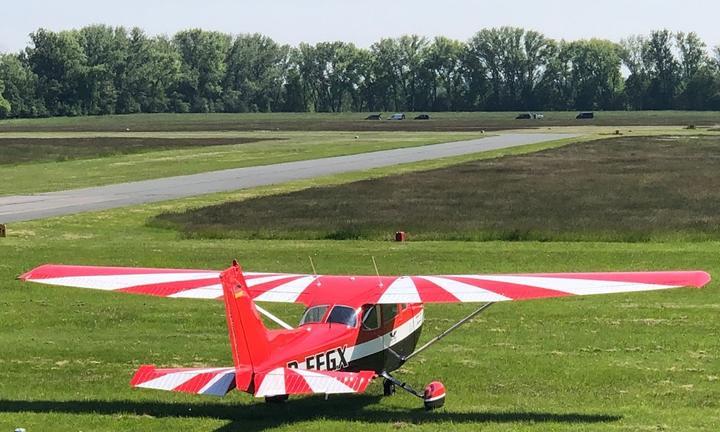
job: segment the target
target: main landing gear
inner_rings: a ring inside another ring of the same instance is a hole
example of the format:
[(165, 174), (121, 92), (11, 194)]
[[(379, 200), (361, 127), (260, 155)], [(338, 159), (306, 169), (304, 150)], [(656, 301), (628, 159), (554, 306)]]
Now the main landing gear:
[[(384, 378), (384, 395), (389, 396), (395, 393), (396, 386), (419, 398), (423, 399), (424, 405), (426, 410), (431, 410), (442, 407), (445, 403), (446, 391), (444, 385), (438, 381), (434, 381), (427, 385), (422, 393), (415, 390), (407, 384), (396, 379), (387, 372), (383, 372), (379, 375)], [(395, 355), (401, 365), (440, 340), (464, 324), (490, 307), (494, 303), (486, 303), (472, 313), (461, 320), (407, 356), (400, 356), (391, 349), (388, 349), (390, 353)]]
[(423, 400), (425, 409), (429, 411), (443, 406), (445, 402), (446, 392), (444, 385), (438, 381), (434, 381), (427, 385), (422, 393), (415, 390), (406, 383), (400, 381), (388, 373), (384, 371), (381, 375), (384, 379), (383, 385), (384, 395), (389, 396), (396, 392), (396, 386)]

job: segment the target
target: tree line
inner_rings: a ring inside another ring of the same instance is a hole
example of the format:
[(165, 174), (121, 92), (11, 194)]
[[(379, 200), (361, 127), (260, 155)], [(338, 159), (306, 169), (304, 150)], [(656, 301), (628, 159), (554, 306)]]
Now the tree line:
[(0, 118), (171, 112), (270, 112), (575, 110), (673, 109), (720, 110), (720, 46), (710, 50), (697, 34), (657, 30), (646, 36), (632, 36), (617, 43), (601, 39), (557, 41), (535, 31), (509, 27), (482, 29), (466, 42), (440, 36), (433, 39), (412, 35), (382, 39), (366, 49), (344, 42), (302, 43), (295, 47), (280, 44), (261, 34), (232, 35), (196, 29), (182, 31), (172, 36), (149, 36), (140, 29), (95, 25), (76, 30), (54, 32), (42, 28), (30, 35), (31, 44), (20, 53), (0, 54)]

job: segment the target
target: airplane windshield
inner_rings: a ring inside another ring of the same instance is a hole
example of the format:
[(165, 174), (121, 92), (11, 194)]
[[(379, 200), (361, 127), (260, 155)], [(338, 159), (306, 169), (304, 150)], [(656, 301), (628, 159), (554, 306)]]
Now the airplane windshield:
[(327, 322), (330, 323), (335, 323), (347, 325), (349, 327), (355, 327), (357, 322), (357, 314), (355, 310), (349, 307), (343, 306), (335, 306), (328, 317)]
[(308, 324), (313, 323), (317, 323), (321, 322), (329, 306), (315, 306), (306, 310), (301, 320), (300, 325)]

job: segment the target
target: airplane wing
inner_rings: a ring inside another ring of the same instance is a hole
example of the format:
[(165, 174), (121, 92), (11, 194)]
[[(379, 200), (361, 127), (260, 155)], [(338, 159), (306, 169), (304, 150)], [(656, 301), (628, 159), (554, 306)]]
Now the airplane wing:
[[(123, 292), (173, 298), (221, 299), (223, 295), (219, 277), (221, 271), (211, 270), (115, 267), (79, 266), (46, 264), (31, 270), (17, 277), (21, 280), (50, 285)], [(301, 275), (273, 273), (260, 273), (244, 272), (245, 279), (250, 286), (272, 287), (296, 279)]]
[[(358, 306), (365, 304), (489, 302), (494, 302), (558, 297), (658, 290), (683, 287), (702, 287), (710, 281), (710, 275), (702, 271), (668, 271), (663, 272), (576, 273), (517, 274), (497, 275), (385, 276), (322, 276), (274, 273), (245, 273), (248, 291), (255, 301), (311, 304), (328, 303)], [(116, 291), (165, 297), (213, 299), (223, 297), (218, 271), (45, 265), (21, 275), (19, 279), (45, 284)]]
[(326, 394), (362, 393), (372, 381), (376, 373), (372, 371), (350, 372), (341, 372), (308, 370), (280, 367), (264, 373), (255, 373), (255, 397), (261, 397), (285, 395)]

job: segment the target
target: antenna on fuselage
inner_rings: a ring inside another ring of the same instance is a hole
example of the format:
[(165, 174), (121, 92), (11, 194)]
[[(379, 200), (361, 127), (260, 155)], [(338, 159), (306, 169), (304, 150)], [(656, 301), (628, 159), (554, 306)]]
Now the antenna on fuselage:
[(313, 260), (311, 256), (308, 256), (309, 260), (313, 273), (314, 276), (317, 277), (317, 273)]
[(371, 257), (378, 280), (378, 284), (381, 288), (383, 285), (382, 280), (379, 274), (379, 272), (377, 264), (374, 256), (371, 256)]

